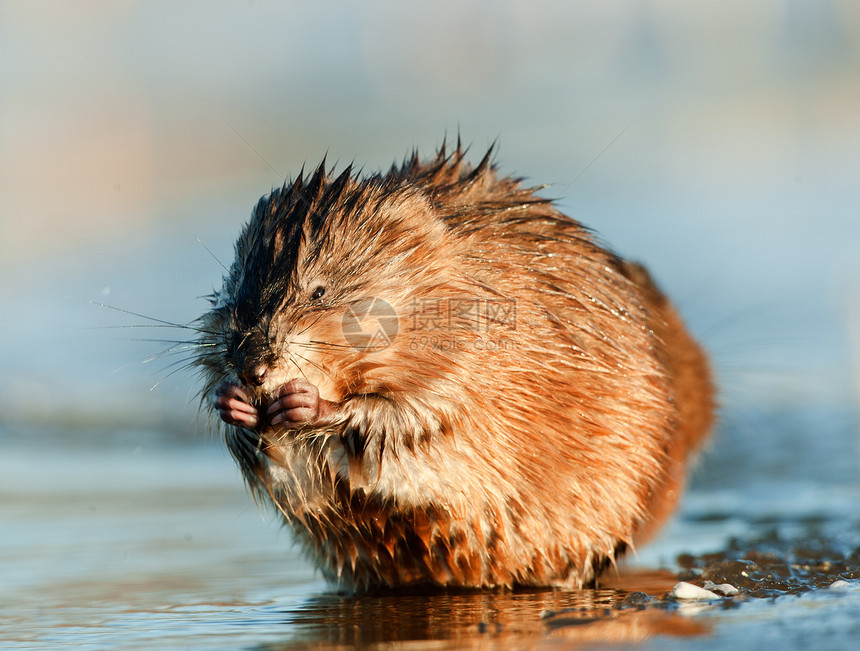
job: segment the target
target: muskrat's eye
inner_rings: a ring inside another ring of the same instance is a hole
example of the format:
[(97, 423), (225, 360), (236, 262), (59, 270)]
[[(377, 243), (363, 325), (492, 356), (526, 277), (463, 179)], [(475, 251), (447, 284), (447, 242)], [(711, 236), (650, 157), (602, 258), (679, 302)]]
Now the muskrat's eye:
[(320, 298), (324, 295), (326, 289), (322, 286), (317, 286), (315, 290), (313, 292), (311, 296), (312, 300), (316, 300)]

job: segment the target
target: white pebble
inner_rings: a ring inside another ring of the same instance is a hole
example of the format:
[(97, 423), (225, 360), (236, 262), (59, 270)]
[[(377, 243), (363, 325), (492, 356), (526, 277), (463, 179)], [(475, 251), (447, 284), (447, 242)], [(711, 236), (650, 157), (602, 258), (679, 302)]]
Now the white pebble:
[(711, 591), (687, 582), (679, 582), (674, 587), (671, 594), (677, 599), (686, 600), (701, 600), (720, 599), (719, 595)]
[(838, 579), (828, 586), (828, 589), (837, 590), (844, 590), (853, 588), (853, 584), (846, 580)]

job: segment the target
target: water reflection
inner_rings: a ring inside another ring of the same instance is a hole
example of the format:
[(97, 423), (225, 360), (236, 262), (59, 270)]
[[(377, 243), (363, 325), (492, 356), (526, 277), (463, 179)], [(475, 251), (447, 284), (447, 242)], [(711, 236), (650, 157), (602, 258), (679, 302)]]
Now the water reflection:
[(604, 587), (574, 591), (520, 591), (500, 593), (473, 592), (422, 594), (387, 594), (360, 596), (329, 594), (311, 598), (294, 610), (283, 612), (290, 632), (289, 639), (257, 647), (263, 649), (297, 648), (335, 646), (361, 647), (370, 645), (409, 644), (423, 649), (431, 640), (434, 648), (464, 648), (491, 642), (495, 648), (526, 644), (552, 647), (552, 642), (641, 641), (656, 635), (692, 636), (707, 633), (707, 623), (686, 618), (665, 609), (648, 607), (649, 597), (664, 594), (677, 579), (670, 572), (625, 573), (611, 578)]

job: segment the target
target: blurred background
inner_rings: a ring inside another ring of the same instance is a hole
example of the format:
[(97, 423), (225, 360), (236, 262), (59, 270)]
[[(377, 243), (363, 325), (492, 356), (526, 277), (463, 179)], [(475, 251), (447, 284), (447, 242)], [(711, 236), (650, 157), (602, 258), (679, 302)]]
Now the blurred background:
[(173, 322), (188, 322), (207, 307), (199, 297), (219, 284), (222, 269), (198, 239), (226, 264), (232, 259), (232, 242), (257, 198), (321, 157), (378, 171), (416, 147), (429, 157), (446, 135), (470, 144), (473, 161), (497, 138), (499, 168), (547, 188), (565, 212), (593, 228), (618, 252), (646, 262), (712, 350), (729, 407), (739, 385), (758, 402), (850, 402), (857, 397), (849, 353), (851, 333), (858, 330), (860, 259), (860, 10), (853, 1), (726, 3), (709, 8), (676, 1), (592, 3), (486, 1), (421, 3), (381, 2), (0, 2), (0, 229), (2, 300), (0, 419), (23, 423), (172, 422), (174, 427), (194, 427), (193, 380), (185, 374), (164, 380), (163, 363), (137, 363), (160, 346), (131, 340), (154, 332), (91, 329), (142, 322), (87, 303), (92, 300)]
[(725, 2), (711, 8), (678, 1), (578, 3), (473, 1), (402, 2), (90, 2), (0, 2), (0, 267), (2, 282), (0, 422), (59, 426), (132, 423), (196, 428), (193, 377), (182, 373), (166, 378), (162, 361), (138, 362), (161, 347), (136, 340), (156, 331), (97, 329), (144, 322), (88, 303), (95, 301), (170, 321), (187, 322), (206, 309), (201, 297), (220, 283), (221, 265), (232, 260), (232, 242), (258, 197), (320, 158), (385, 170), (414, 147), (429, 157), (444, 139), (460, 135), (476, 161), (496, 138), (500, 169), (543, 185), (566, 213), (590, 226), (620, 254), (645, 261), (712, 351), (723, 382), (724, 402), (852, 404), (858, 397), (851, 342), (860, 328), (860, 213), (860, 7), (851, 1)]
[(525, 177), (624, 256), (645, 262), (711, 352), (721, 387), (722, 423), (698, 470), (679, 519), (650, 560), (671, 563), (673, 550), (722, 545), (727, 534), (748, 532), (755, 522), (814, 518), (856, 522), (860, 356), (860, 3), (848, 0), (694, 3), (678, 0), (573, 2), (496, 0), (248, 2), (5, 1), (0, 1), (0, 500), (5, 530), (0, 545), (10, 609), (23, 598), (64, 600), (56, 581), (66, 581), (70, 602), (83, 593), (114, 607), (156, 592), (115, 588), (166, 572), (156, 598), (182, 603), (175, 590), (208, 590), (216, 567), (229, 591), (256, 584), (283, 591), (284, 573), (271, 571), (272, 556), (289, 547), (275, 524), (256, 518), (233, 465), (198, 414), (195, 377), (158, 354), (167, 344), (140, 340), (184, 338), (182, 330), (127, 327), (153, 322), (114, 309), (186, 324), (202, 313), (232, 254), (233, 242), (258, 197), (322, 158), (383, 170), (417, 147), (426, 157), (460, 134), (475, 163), (495, 140), (500, 171)]

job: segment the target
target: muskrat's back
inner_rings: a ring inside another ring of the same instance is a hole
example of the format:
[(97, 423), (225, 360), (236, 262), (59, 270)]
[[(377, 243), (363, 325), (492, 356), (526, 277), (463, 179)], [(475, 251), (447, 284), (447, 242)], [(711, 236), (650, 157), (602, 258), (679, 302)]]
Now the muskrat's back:
[(355, 589), (426, 584), (469, 587), (582, 585), (670, 514), (681, 488), (685, 461), (705, 436), (713, 419), (713, 392), (706, 358), (643, 268), (607, 252), (579, 225), (513, 178), (498, 178), (487, 157), (474, 169), (466, 165), (459, 149), (423, 164), (415, 157), (386, 174), (359, 180), (348, 171), (331, 179), (321, 165), (310, 180), (299, 179), (261, 200), (238, 243), (236, 260), (204, 321), (200, 361), (206, 377), (205, 395), (227, 425), (227, 442), (252, 487), (273, 501), (328, 578)]

